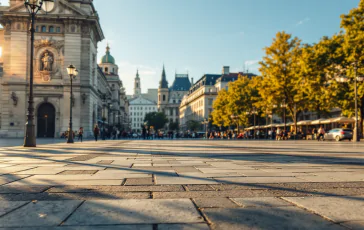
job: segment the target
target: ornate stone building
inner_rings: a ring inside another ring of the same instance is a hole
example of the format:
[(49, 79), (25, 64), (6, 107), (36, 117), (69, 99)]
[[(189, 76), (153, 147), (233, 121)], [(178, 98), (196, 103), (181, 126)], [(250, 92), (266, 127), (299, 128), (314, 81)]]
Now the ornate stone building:
[[(97, 44), (105, 38), (92, 0), (58, 0), (50, 13), (39, 12), (36, 21), (36, 25), (34, 59), (30, 61), (30, 49), (29, 14), (25, 9), (23, 0), (10, 0), (9, 6), (0, 6), (0, 22), (4, 29), (0, 31), (0, 44), (2, 48), (3, 66), (3, 73), (0, 79), (0, 93), (1, 97), (0, 106), (0, 135), (6, 137), (23, 137), (28, 104), (29, 86), (29, 62), (33, 61), (35, 69), (34, 74), (34, 97), (36, 133), (38, 137), (57, 137), (68, 128), (70, 103), (73, 107), (73, 126), (75, 130), (82, 126), (87, 134), (91, 135), (93, 125), (101, 121), (104, 114), (110, 112), (105, 110), (105, 104), (104, 95), (110, 97), (114, 123), (120, 115), (120, 103), (122, 83), (118, 78), (115, 63), (101, 63), (101, 69), (97, 64)], [(74, 100), (70, 102), (70, 81), (65, 68), (72, 63), (79, 70), (79, 74), (73, 84)], [(109, 66), (115, 70), (104, 71)]]
[(164, 112), (168, 119), (170, 123), (174, 122), (175, 123), (179, 123), (179, 107), (181, 103), (184, 96), (188, 93), (191, 86), (191, 82), (190, 82), (188, 74), (175, 74), (175, 78), (173, 83), (171, 87), (168, 87), (168, 83), (167, 80), (164, 65), (163, 68), (160, 83), (159, 81), (158, 96), (158, 110)]
[[(230, 66), (224, 66), (221, 74), (206, 74), (200, 78), (197, 82), (193, 84), (189, 90), (188, 94), (184, 96), (179, 108), (179, 112), (180, 126), (182, 130), (188, 130), (187, 122), (191, 120), (201, 122), (205, 120), (210, 118), (210, 115), (213, 110), (213, 104), (220, 90), (224, 89), (228, 90), (228, 84), (237, 80), (239, 75), (246, 76), (251, 78), (257, 75), (250, 73), (239, 72), (237, 73), (230, 73)], [(201, 125), (204, 129), (207, 127)]]

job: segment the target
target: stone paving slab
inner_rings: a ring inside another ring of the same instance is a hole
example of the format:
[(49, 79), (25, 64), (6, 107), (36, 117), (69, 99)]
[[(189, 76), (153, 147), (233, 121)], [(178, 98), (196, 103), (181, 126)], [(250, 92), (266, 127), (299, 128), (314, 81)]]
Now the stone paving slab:
[(22, 227), (45, 226), (56, 226), (62, 223), (63, 220), (68, 216), (80, 205), (82, 201), (41, 201), (37, 202), (32, 202), (4, 216), (0, 217), (0, 227)]
[(254, 184), (259, 183), (288, 183), (303, 182), (303, 180), (295, 177), (277, 177), (271, 176), (273, 177), (226, 177), (216, 178), (216, 181), (226, 184), (231, 183), (235, 183), (240, 184), (238, 183), (246, 184), (250, 183)]
[(204, 209), (203, 211), (207, 216), (208, 219), (213, 222), (213, 229), (224, 230), (231, 230), (262, 229), (279, 230), (283, 229), (318, 230), (340, 230), (345, 228), (327, 221), (320, 217), (296, 207), (277, 207), (273, 208), (246, 208), (224, 209)]
[(44, 191), (50, 188), (52, 186), (32, 186), (34, 185), (28, 186), (30, 185), (22, 186), (11, 186), (5, 185), (7, 186), (0, 186), (0, 194), (4, 194), (9, 193), (13, 194), (22, 193), (39, 193)]
[(187, 177), (165, 176), (156, 175), (156, 184), (162, 185), (167, 184), (218, 184), (218, 182), (211, 178), (203, 178)]
[(82, 225), (121, 224), (137, 224), (170, 223), (194, 223), (203, 222), (203, 219), (198, 212), (191, 201), (187, 199), (177, 199), (173, 200), (121, 200), (87, 201), (79, 208), (72, 215), (63, 225)]
[(123, 181), (122, 179), (116, 180), (104, 180), (100, 179), (98, 180), (86, 179), (80, 180), (82, 179), (76, 180), (69, 180), (73, 178), (68, 178), (68, 180), (64, 180), (60, 179), (55, 180), (49, 179), (43, 178), (45, 179), (39, 179), (27, 178), (14, 182), (8, 184), (11, 186), (23, 186), (27, 185), (40, 186), (44, 186), (48, 185), (50, 186), (54, 186), (59, 185), (57, 186), (78, 185), (110, 185), (121, 185)]
[(266, 207), (275, 207), (288, 206), (292, 206), (292, 204), (288, 202), (278, 198), (274, 197), (254, 197), (250, 198), (232, 198), (232, 200), (236, 202), (238, 204), (243, 207), (261, 207), (259, 208)]
[(206, 224), (162, 224), (158, 225), (158, 230), (210, 230), (209, 226)]
[(7, 174), (9, 175), (4, 175), (0, 176), (0, 185), (2, 185), (10, 183), (14, 181), (21, 180), (22, 178), (26, 178), (30, 176), (31, 175), (13, 175)]
[(34, 193), (12, 194), (0, 194), (0, 201), (26, 201), (41, 200), (45, 201), (64, 200), (95, 200), (95, 199), (99, 200), (122, 199), (149, 199), (151, 196), (150, 192), (103, 192), (93, 191), (95, 192), (83, 193)]
[(216, 198), (212, 199), (206, 198), (197, 198), (195, 199), (194, 200), (195, 204), (200, 208), (235, 208), (240, 207), (235, 203), (230, 200), (231, 199), (225, 198)]
[(154, 183), (153, 178), (149, 177), (151, 178), (132, 178), (126, 179), (125, 186), (143, 185), (154, 185)]
[(15, 173), (17, 175), (24, 175), (22, 174), (29, 175), (35, 174), (40, 175), (55, 175), (66, 170), (67, 169), (65, 169), (61, 167), (37, 167), (32, 169), (19, 172)]
[(46, 191), (49, 193), (82, 193), (95, 191), (104, 192), (162, 192), (166, 191), (173, 192), (183, 192), (185, 191), (181, 185), (165, 185), (161, 186), (75, 186), (57, 187), (53, 187)]
[(0, 168), (0, 175), (8, 174), (22, 171), (28, 170), (36, 167), (33, 166), (16, 166), (12, 167)]
[(340, 224), (342, 225), (349, 228), (349, 229), (356, 230), (363, 230), (364, 228), (364, 221), (354, 221), (350, 222), (345, 222)]
[[(69, 226), (49, 227), (27, 227), (26, 230), (153, 230), (153, 225), (111, 225), (109, 226)], [(25, 228), (1, 228), (0, 226), (0, 230), (25, 230)]]
[(27, 203), (26, 201), (11, 201), (13, 202), (5, 201), (0, 201), (0, 217), (10, 212)]
[(120, 173), (115, 172), (110, 173), (109, 171), (99, 171), (99, 172), (93, 175), (92, 176), (90, 179), (98, 180), (113, 179), (117, 179), (136, 178), (151, 178), (152, 176), (152, 174), (142, 173), (135, 174), (137, 173), (131, 174)]
[(302, 207), (327, 218), (335, 222), (358, 221), (364, 221), (364, 196), (354, 196), (350, 197), (284, 197), (284, 199), (300, 207)]

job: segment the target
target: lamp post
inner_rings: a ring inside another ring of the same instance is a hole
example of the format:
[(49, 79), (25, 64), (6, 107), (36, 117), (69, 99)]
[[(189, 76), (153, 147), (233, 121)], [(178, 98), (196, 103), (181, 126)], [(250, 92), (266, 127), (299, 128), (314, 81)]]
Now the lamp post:
[(34, 54), (34, 43), (35, 23), (35, 19), (36, 15), (41, 8), (44, 12), (48, 12), (53, 9), (55, 0), (24, 0), (24, 4), (29, 13), (31, 17), (30, 30), (31, 35), (30, 52), (30, 59), (29, 90), (28, 109), (27, 116), (27, 120), (25, 128), (24, 147), (36, 147), (35, 125), (34, 122), (34, 101), (33, 88), (34, 68), (33, 64)]
[(71, 82), (70, 88), (70, 116), (68, 132), (68, 136), (67, 143), (74, 143), (73, 135), (72, 122), (72, 114), (73, 100), (74, 102), (73, 95), (73, 81), (76, 77), (78, 75), (78, 71), (71, 63), (71, 65), (67, 67), (67, 71), (70, 78), (70, 84)]
[(208, 129), (209, 119), (207, 119), (205, 118), (203, 122), (201, 123), (205, 125), (205, 131), (206, 141), (208, 138)]
[(256, 117), (257, 111), (255, 107), (253, 107), (252, 111), (248, 111), (247, 110), (246, 115), (250, 115), (253, 114), (254, 124), (253, 123), (254, 130), (253, 128), (254, 132), (254, 139), (256, 139), (256, 137), (255, 132), (256, 134), (255, 130), (256, 122)]
[[(358, 121), (358, 82), (363, 82), (364, 80), (364, 76), (358, 76), (358, 74), (357, 72), (359, 67), (357, 62), (353, 62), (352, 65), (354, 69), (354, 90), (355, 98), (354, 96), (355, 104), (355, 125), (353, 133), (353, 142), (360, 142), (360, 139), (358, 130), (359, 126)], [(344, 83), (349, 82), (350, 80), (347, 76), (341, 73), (337, 73), (339, 74), (335, 74), (335, 79), (337, 82)], [(346, 69), (341, 69), (341, 71), (346, 71)]]
[(106, 99), (106, 94), (102, 94), (101, 97), (103, 104), (102, 102), (103, 107), (102, 116), (103, 125), (102, 130), (102, 140), (105, 140), (105, 122), (106, 118), (105, 115)]

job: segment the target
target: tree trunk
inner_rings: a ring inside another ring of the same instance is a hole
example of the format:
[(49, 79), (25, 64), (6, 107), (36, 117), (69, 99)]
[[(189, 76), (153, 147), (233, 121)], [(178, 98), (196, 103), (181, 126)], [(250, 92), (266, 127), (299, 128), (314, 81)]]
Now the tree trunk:
[(364, 97), (361, 97), (360, 100), (359, 108), (360, 112), (360, 116), (359, 129), (360, 137), (361, 139), (364, 135), (363, 129), (364, 113), (364, 106), (363, 108), (364, 102)]

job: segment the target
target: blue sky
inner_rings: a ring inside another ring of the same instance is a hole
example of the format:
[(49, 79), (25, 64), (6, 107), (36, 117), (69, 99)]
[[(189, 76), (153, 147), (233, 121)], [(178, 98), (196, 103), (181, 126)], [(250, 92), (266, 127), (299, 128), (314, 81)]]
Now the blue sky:
[(119, 66), (119, 73), (128, 93), (132, 93), (134, 76), (137, 68), (139, 68), (142, 81), (142, 88), (144, 92), (148, 88), (157, 88), (164, 62), (166, 67), (167, 77), (171, 85), (175, 73), (188, 73), (196, 80), (206, 73), (220, 73), (224, 64), (230, 66), (232, 71), (242, 71), (246, 68), (258, 74), (256, 62), (261, 59), (264, 54), (263, 48), (270, 45), (276, 33), (283, 30), (298, 37), (307, 43), (315, 43), (323, 36), (329, 36), (340, 31), (340, 15), (346, 13), (351, 9), (358, 6), (359, 0), (204, 0), (93, 0), (98, 12), (106, 39), (99, 46), (99, 60), (104, 53), (107, 41), (111, 44), (111, 52)]

